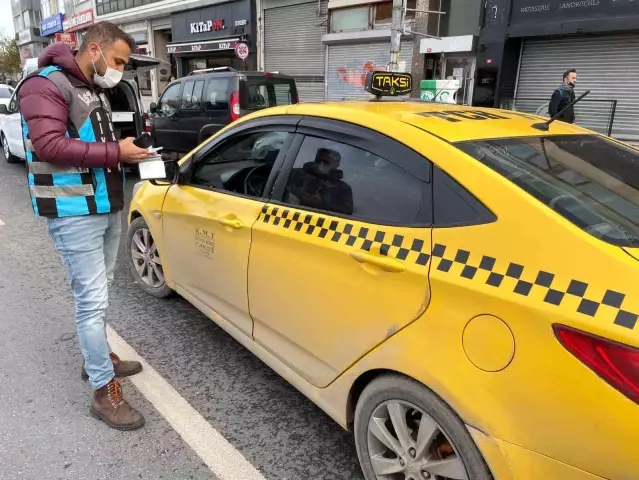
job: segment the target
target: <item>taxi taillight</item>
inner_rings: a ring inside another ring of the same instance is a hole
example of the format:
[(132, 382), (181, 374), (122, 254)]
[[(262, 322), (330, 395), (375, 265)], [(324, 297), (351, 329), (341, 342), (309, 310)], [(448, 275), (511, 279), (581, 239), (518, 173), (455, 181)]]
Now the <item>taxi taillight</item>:
[(554, 325), (554, 331), (561, 344), (571, 353), (591, 369), (605, 381), (635, 402), (639, 404), (639, 349), (635, 348), (593, 335), (562, 325)]

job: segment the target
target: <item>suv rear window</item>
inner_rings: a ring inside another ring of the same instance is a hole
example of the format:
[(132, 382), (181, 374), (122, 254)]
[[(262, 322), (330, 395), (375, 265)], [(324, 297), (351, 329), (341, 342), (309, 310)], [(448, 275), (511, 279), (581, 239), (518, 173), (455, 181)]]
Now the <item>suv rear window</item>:
[(526, 137), (472, 141), (456, 143), (456, 147), (488, 166), (588, 233), (611, 244), (624, 247), (639, 247), (639, 151), (601, 136), (589, 135), (561, 135), (541, 137)]
[(289, 79), (272, 77), (249, 77), (241, 80), (240, 108), (244, 110), (255, 110), (282, 105), (288, 105), (298, 102), (297, 90), (294, 81)]

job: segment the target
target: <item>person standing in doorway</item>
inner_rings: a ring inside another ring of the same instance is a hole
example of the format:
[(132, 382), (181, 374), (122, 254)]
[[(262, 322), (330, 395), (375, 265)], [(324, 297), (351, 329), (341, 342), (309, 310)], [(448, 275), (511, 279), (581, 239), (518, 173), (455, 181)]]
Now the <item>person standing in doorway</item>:
[(575, 100), (574, 88), (577, 80), (577, 73), (575, 69), (571, 69), (564, 72), (562, 85), (559, 86), (553, 93), (549, 105), (549, 113), (552, 118), (559, 113), (562, 112), (560, 116), (557, 117), (557, 119), (567, 123), (574, 123), (575, 119), (574, 106), (570, 106), (564, 111), (562, 111), (568, 104)]
[(66, 44), (57, 43), (44, 50), (38, 61), (38, 69), (27, 77), (19, 87), (18, 95), (28, 167), (28, 185), (35, 214), (46, 218), (47, 230), (68, 272), (75, 301), (76, 324), (80, 346), (84, 357), (83, 377), (88, 377), (94, 391), (90, 406), (90, 413), (114, 429), (134, 430), (144, 424), (144, 417), (124, 400), (121, 387), (115, 377), (129, 376), (143, 370), (139, 362), (121, 360), (111, 351), (107, 341), (105, 316), (108, 300), (108, 287), (112, 281), (121, 231), (120, 212), (124, 206), (122, 162), (137, 163), (150, 157), (148, 150), (135, 146), (131, 137), (117, 142), (111, 118), (110, 106), (103, 90), (115, 87), (122, 78), (124, 69), (135, 46), (134, 41), (115, 25), (108, 22), (100, 22), (89, 27), (79, 51), (74, 54)]

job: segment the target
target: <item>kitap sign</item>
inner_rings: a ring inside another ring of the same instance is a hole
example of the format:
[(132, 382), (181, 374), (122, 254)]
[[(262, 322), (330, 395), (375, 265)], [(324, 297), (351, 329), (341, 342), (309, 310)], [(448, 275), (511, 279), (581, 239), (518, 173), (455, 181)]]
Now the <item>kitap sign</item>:
[(226, 29), (224, 19), (217, 19), (215, 20), (210, 20), (190, 23), (190, 30), (191, 34), (214, 31), (218, 31)]
[(93, 9), (89, 9), (76, 14), (66, 18), (63, 23), (63, 28), (65, 32), (70, 32), (83, 29), (90, 25), (94, 23)]

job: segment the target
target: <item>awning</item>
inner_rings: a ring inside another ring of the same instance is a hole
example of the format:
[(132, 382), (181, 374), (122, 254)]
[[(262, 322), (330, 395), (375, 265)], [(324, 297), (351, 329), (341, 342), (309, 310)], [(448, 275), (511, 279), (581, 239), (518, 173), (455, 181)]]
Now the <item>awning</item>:
[(167, 52), (170, 54), (193, 53), (201, 52), (216, 51), (234, 50), (236, 45), (240, 40), (239, 36), (234, 38), (230, 38), (212, 41), (190, 42), (186, 43), (182, 42), (171, 43), (167, 44)]

